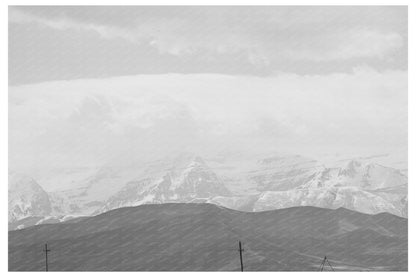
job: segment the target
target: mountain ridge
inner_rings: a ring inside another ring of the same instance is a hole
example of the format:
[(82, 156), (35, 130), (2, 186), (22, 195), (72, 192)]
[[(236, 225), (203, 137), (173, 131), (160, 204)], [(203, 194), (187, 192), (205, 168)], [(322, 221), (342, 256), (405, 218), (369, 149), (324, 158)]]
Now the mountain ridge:
[[(27, 224), (18, 225), (18, 221), (31, 216), (54, 216), (56, 220), (63, 221), (65, 216), (82, 216), (100, 213), (125, 206), (135, 206), (149, 203), (186, 202), (205, 202), (243, 211), (258, 211), (296, 206), (315, 206), (333, 209), (342, 207), (371, 214), (386, 212), (405, 217), (407, 216), (407, 177), (398, 170), (373, 163), (366, 163), (355, 160), (350, 160), (342, 166), (329, 168), (312, 159), (305, 158), (299, 155), (260, 157), (247, 161), (239, 155), (238, 160), (212, 159), (207, 161), (198, 155), (188, 154), (167, 160), (162, 160), (150, 163), (148, 167), (142, 167), (135, 175), (134, 168), (128, 170), (131, 178), (123, 177), (128, 182), (117, 191), (103, 201), (96, 201), (92, 192), (99, 191), (93, 180), (104, 180), (104, 184), (117, 182), (123, 173), (112, 169), (107, 173), (101, 169), (97, 177), (92, 176), (88, 177), (89, 187), (96, 186), (90, 193), (87, 189), (78, 192), (74, 190), (63, 193), (54, 192), (48, 194), (52, 212), (42, 214), (34, 213), (12, 219), (13, 227), (27, 228)], [(14, 209), (9, 200), (9, 211)]]

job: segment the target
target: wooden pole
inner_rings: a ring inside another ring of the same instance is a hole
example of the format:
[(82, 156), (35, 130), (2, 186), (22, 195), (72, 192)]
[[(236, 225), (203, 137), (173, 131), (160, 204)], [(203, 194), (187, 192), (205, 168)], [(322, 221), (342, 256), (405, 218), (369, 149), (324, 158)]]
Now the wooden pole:
[(48, 252), (52, 251), (49, 249), (48, 248), (47, 244), (45, 244), (45, 249), (43, 250), (45, 253), (45, 271), (48, 271)]
[(242, 253), (244, 250), (243, 248), (242, 250), (242, 245), (241, 241), (239, 241), (239, 245), (240, 259), (241, 268), (241, 272), (243, 272), (243, 260)]

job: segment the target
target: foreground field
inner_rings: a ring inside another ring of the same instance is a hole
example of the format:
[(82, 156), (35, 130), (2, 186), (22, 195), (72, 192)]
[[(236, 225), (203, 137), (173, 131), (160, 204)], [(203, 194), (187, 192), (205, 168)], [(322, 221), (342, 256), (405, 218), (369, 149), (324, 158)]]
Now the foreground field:
[(93, 217), (65, 223), (41, 225), (9, 232), (9, 271), (45, 271), (45, 254), (42, 250), (46, 242), (50, 250), (48, 259), (49, 271), (240, 271), (240, 260), (237, 242), (242, 241), (243, 249), (244, 271), (317, 271), (324, 256), (327, 256), (334, 270), (351, 271), (407, 271), (407, 219), (388, 214), (368, 215), (344, 209), (334, 210), (310, 207), (298, 207), (258, 213), (249, 213), (231, 210), (210, 204), (160, 204), (118, 209)]

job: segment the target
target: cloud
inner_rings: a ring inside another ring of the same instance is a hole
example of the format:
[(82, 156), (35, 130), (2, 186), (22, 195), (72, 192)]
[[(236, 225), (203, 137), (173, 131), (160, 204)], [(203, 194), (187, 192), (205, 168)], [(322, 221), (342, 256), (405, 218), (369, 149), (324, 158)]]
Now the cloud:
[[(122, 39), (130, 43), (147, 46), (156, 49), (162, 55), (166, 54), (181, 57), (191, 57), (197, 60), (203, 59), (214, 60), (223, 59), (224, 55), (240, 57), (255, 67), (268, 68), (285, 61), (326, 62), (340, 62), (355, 59), (367, 59), (386, 60), (391, 54), (403, 49), (405, 45), (405, 39), (399, 29), (393, 30), (383, 29), (367, 22), (368, 26), (352, 25), (351, 20), (360, 16), (360, 14), (348, 9), (328, 10), (324, 8), (320, 9), (303, 9), (293, 10), (284, 8), (268, 11), (252, 9), (253, 11), (225, 9), (216, 11), (199, 9), (189, 10), (189, 14), (183, 13), (183, 16), (178, 16), (172, 12), (171, 16), (151, 16), (142, 20), (133, 20), (127, 25), (106, 24), (95, 22), (88, 22), (66, 16), (54, 17), (44, 17), (14, 8), (9, 10), (9, 21), (13, 23), (35, 23), (52, 29), (61, 31), (72, 30), (96, 33), (104, 40)], [(378, 19), (369, 12), (361, 15)], [(384, 11), (380, 11), (378, 16), (382, 18)], [(342, 19), (335, 18), (334, 14)]]
[[(310, 41), (309, 49), (292, 49), (284, 54), (294, 59), (305, 60), (311, 60), (316, 62), (335, 61), (362, 58), (367, 58), (386, 59), (390, 53), (398, 50), (404, 46), (404, 41), (401, 35), (397, 33), (386, 33), (375, 30), (361, 29), (349, 30), (339, 34), (331, 34)], [(318, 53), (316, 49), (322, 49)]]
[(9, 144), (11, 165), (39, 165), (101, 164), (122, 156), (127, 162), (131, 159), (160, 156), (177, 151), (213, 152), (229, 148), (240, 150), (255, 146), (266, 151), (277, 147), (294, 152), (326, 150), (340, 152), (347, 151), (384, 151), (407, 147), (407, 73), (402, 71), (377, 72), (368, 67), (357, 68), (350, 74), (310, 75), (282, 74), (268, 78), (218, 75), (182, 75), (178, 74), (158, 75), (144, 75), (96, 80), (61, 81), (32, 85), (11, 87), (9, 93)]
[(50, 19), (30, 14), (31, 13), (24, 12), (14, 8), (10, 8), (9, 11), (9, 22), (14, 23), (34, 23), (38, 24), (42, 26), (61, 31), (70, 30), (93, 32), (97, 34), (104, 39), (115, 39), (120, 38), (130, 42), (137, 42), (136, 36), (130, 31), (126, 29), (103, 25), (88, 23), (78, 22), (72, 19), (64, 17), (60, 18), (50, 18)]

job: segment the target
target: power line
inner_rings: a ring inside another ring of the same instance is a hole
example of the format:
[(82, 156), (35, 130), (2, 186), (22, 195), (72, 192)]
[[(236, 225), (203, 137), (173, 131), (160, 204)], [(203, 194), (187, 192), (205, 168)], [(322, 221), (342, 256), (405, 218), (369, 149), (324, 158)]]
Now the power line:
[[(330, 268), (331, 271), (335, 271), (327, 256), (324, 256), (324, 258), (320, 264), (319, 267), (319, 271), (324, 271), (326, 266)], [(243, 253), (245, 250), (242, 245), (242, 241), (238, 241), (238, 248), (240, 260), (240, 265), (242, 273), (244, 270), (243, 257)], [(47, 242), (44, 246), (43, 252), (45, 252), (45, 271), (48, 271), (48, 255), (51, 250), (52, 249), (48, 249), (48, 245)], [(278, 247), (274, 248), (276, 249), (270, 247), (258, 248), (250, 248), (250, 246), (248, 250), (261, 251), (279, 251), (282, 250)], [(216, 246), (212, 247), (201, 247), (204, 249), (211, 249), (217, 251), (232, 251), (230, 250), (236, 251), (232, 249), (228, 249), (220, 247), (214, 247)], [(94, 254), (87, 254), (90, 255), (94, 256)], [(58, 250), (61, 249), (58, 246)], [(99, 255), (103, 255), (101, 254), (96, 254)], [(295, 253), (297, 252), (292, 251)]]

